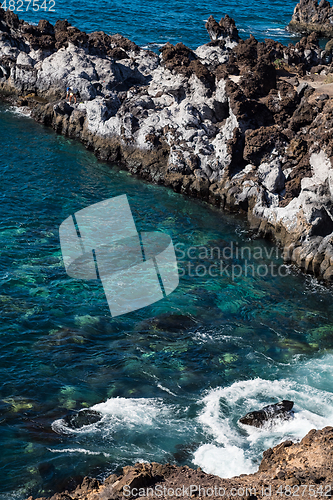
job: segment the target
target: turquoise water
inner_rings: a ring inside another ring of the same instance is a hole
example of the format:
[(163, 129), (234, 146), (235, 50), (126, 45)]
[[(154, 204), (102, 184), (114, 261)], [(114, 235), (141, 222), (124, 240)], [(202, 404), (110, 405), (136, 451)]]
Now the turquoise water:
[[(232, 216), (158, 186), (149, 185), (112, 166), (101, 163), (82, 146), (34, 123), (11, 107), (0, 106), (1, 176), (0, 259), (0, 428), (1, 452), (0, 499), (25, 499), (30, 493), (40, 496), (68, 486), (65, 478), (90, 474), (102, 477), (138, 460), (169, 462), (201, 467), (208, 472), (227, 476), (256, 471), (263, 450), (286, 438), (301, 438), (309, 429), (333, 424), (332, 291), (292, 268), (284, 267), (277, 250), (266, 242), (251, 239), (244, 218)], [(144, 309), (112, 320), (100, 282), (75, 280), (66, 275), (61, 258), (58, 227), (69, 215), (94, 203), (127, 193), (138, 231), (166, 231), (176, 244), (181, 284), (169, 297)], [(294, 2), (214, 2), (196, 4), (185, 2), (159, 4), (156, 0), (132, 4), (82, 2), (74, 8), (64, 2), (56, 2), (56, 14), (42, 15), (53, 21), (60, 16), (86, 30), (101, 29), (111, 33), (119, 31), (142, 45), (180, 41), (194, 47), (208, 40), (203, 21), (212, 13), (218, 18), (226, 13), (234, 16), (243, 35), (251, 31), (260, 39), (270, 35), (287, 42), (290, 36), (284, 30), (293, 10)], [(239, 427), (237, 419), (247, 412), (283, 398), (295, 400), (295, 419), (260, 431)], [(71, 430), (63, 419), (81, 409), (94, 407), (104, 415), (100, 422)], [(209, 266), (221, 265), (221, 254), (228, 268), (209, 276)], [(266, 266), (272, 266), (278, 276), (265, 275)], [(27, 12), (26, 19), (37, 22), (40, 16)], [(255, 266), (255, 274), (245, 273), (246, 264)], [(232, 258), (226, 255), (232, 244), (234, 249)], [(234, 279), (226, 271), (233, 267), (235, 275)]]

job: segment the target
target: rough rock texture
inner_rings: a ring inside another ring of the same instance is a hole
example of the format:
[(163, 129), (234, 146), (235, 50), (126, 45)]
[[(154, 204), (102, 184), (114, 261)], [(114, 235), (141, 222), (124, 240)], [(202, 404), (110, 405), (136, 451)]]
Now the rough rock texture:
[(95, 423), (101, 420), (102, 414), (94, 410), (88, 409), (83, 409), (78, 412), (74, 412), (64, 417), (64, 421), (65, 425), (72, 429), (80, 429), (81, 427)]
[(295, 7), (291, 22), (289, 23), (288, 28), (291, 31), (307, 34), (315, 31), (318, 35), (326, 37), (333, 37), (333, 9), (327, 0), (320, 0), (318, 5), (318, 0), (301, 0)]
[[(311, 430), (298, 444), (286, 441), (275, 447), (264, 452), (258, 473), (226, 479), (204, 473), (199, 467), (196, 471), (187, 467), (177, 467), (169, 464), (163, 465), (155, 463), (138, 463), (131, 467), (124, 467), (122, 476), (110, 475), (102, 484), (97, 480), (86, 477), (81, 485), (71, 492), (67, 491), (53, 495), (50, 499), (43, 498), (38, 500), (114, 500), (134, 497), (147, 498), (166, 498), (170, 499), (207, 497), (214, 498), (238, 498), (252, 500), (267, 498), (278, 499), (298, 496), (305, 499), (330, 497), (332, 491), (333, 469), (333, 427), (327, 427), (321, 430)], [(32, 496), (27, 500), (34, 500)]]
[(288, 420), (292, 418), (293, 414), (291, 413), (294, 403), (288, 400), (284, 400), (278, 403), (269, 405), (260, 410), (247, 413), (245, 416), (240, 418), (239, 422), (245, 425), (249, 425), (260, 428), (277, 420)]
[[(20, 20), (13, 12), (0, 10), (0, 94), (29, 109), (34, 119), (69, 137), (79, 139), (102, 160), (120, 163), (131, 172), (152, 182), (166, 185), (178, 192), (202, 199), (223, 209), (246, 213), (253, 229), (260, 236), (271, 238), (282, 246), (286, 262), (294, 262), (307, 272), (333, 282), (333, 209), (332, 202), (333, 114), (331, 61), (333, 46), (322, 50), (314, 33), (287, 47), (272, 40), (260, 43), (252, 36), (247, 40), (240, 40), (234, 21), (226, 16), (218, 23), (210, 16), (207, 26), (211, 41), (193, 51), (181, 43), (174, 45), (166, 44), (159, 55), (142, 49), (120, 35), (109, 36), (102, 32), (87, 34), (69, 25), (68, 21), (59, 21), (53, 26), (45, 20), (34, 27)], [(75, 87), (80, 91), (79, 103), (70, 105), (64, 100), (67, 85)]]

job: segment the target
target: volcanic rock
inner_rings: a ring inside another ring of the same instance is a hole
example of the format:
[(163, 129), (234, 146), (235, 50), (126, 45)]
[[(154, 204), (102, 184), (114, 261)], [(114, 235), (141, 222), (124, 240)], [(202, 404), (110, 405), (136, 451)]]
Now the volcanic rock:
[(239, 422), (246, 425), (250, 425), (259, 428), (264, 426), (268, 422), (272, 422), (277, 419), (282, 420), (287, 420), (293, 417), (291, 411), (293, 407), (294, 403), (292, 401), (284, 400), (278, 403), (266, 406), (262, 409), (258, 411), (254, 411), (247, 414), (239, 419)]
[(236, 26), (235, 21), (226, 14), (224, 18), (222, 17), (219, 23), (215, 20), (213, 16), (210, 16), (207, 21), (205, 26), (207, 30), (210, 37), (211, 41), (219, 40), (223, 40), (230, 45), (234, 42), (238, 42), (240, 40)]
[[(331, 76), (332, 47), (322, 50), (314, 33), (304, 37), (295, 45), (286, 46), (273, 40), (258, 41), (252, 36), (246, 40), (240, 40), (234, 21), (226, 15), (218, 24), (211, 16), (206, 24), (211, 41), (193, 51), (181, 43), (175, 45), (167, 44), (161, 49), (161, 56), (143, 49), (120, 35), (110, 36), (102, 32), (84, 33), (65, 21), (57, 21), (54, 26), (45, 20), (34, 26), (22, 21), (13, 12), (0, 10), (0, 95), (30, 109), (34, 120), (52, 127), (56, 132), (79, 140), (101, 160), (119, 163), (133, 174), (152, 182), (171, 187), (175, 191), (210, 202), (223, 209), (247, 214), (251, 228), (260, 236), (271, 238), (283, 248), (286, 260), (301, 266), (305, 270), (329, 281), (333, 280), (333, 262), (329, 258), (333, 233), (332, 173), (333, 145), (333, 93), (329, 85)], [(67, 86), (75, 87), (79, 91), (77, 104), (68, 105), (65, 100)], [(317, 254), (325, 256), (319, 264)], [(321, 3), (318, 8), (329, 9)], [(307, 0), (301, 4), (311, 5)]]
[(333, 18), (333, 9), (327, 0), (320, 0), (319, 5), (317, 0), (301, 0), (296, 6), (291, 21), (288, 26), (288, 30), (300, 33), (308, 33), (315, 32), (319, 35), (325, 37), (333, 37), (333, 26), (332, 22)]
[(101, 420), (102, 414), (94, 410), (88, 409), (83, 409), (78, 412), (67, 416), (63, 419), (66, 425), (70, 428), (74, 429), (78, 429), (84, 426), (90, 425), (96, 423)]

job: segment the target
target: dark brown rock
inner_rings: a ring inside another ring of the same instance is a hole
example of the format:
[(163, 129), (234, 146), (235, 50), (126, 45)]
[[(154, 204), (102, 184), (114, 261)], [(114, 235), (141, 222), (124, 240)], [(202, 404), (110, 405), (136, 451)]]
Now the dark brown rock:
[(290, 124), (290, 128), (295, 131), (297, 131), (301, 128), (312, 123), (312, 122), (316, 116), (316, 113), (313, 106), (307, 101), (302, 101), (295, 111), (292, 117)]
[(41, 34), (46, 35), (50, 35), (50, 36), (54, 35), (55, 31), (53, 26), (49, 21), (45, 20), (40, 20), (37, 27)]
[(292, 199), (297, 198), (301, 191), (301, 182), (303, 178), (312, 176), (312, 172), (311, 167), (309, 163), (309, 155), (305, 154), (303, 157), (303, 152), (300, 152), (300, 156), (301, 158), (299, 162), (289, 175), (286, 181), (285, 188), (286, 190), (284, 198), (280, 202), (280, 206), (283, 207), (288, 205)]
[(114, 49), (111, 49), (108, 55), (114, 59), (117, 60), (126, 59), (130, 58), (129, 57), (125, 51), (119, 47), (115, 47)]
[(219, 23), (215, 20), (213, 16), (209, 17), (207, 22), (206, 22), (205, 26), (209, 34), (211, 40), (214, 41), (220, 39), (224, 39), (228, 37), (233, 40), (237, 41), (240, 39), (238, 33), (236, 26), (235, 21), (226, 14), (224, 18), (222, 17)]
[(140, 49), (139, 46), (127, 38), (119, 34), (118, 34), (108, 37), (111, 42), (111, 44), (122, 49), (127, 52), (128, 51), (139, 52)]
[(284, 127), (292, 115), (295, 111), (300, 101), (300, 96), (291, 84), (287, 82), (283, 81), (278, 81), (276, 85), (276, 89), (272, 88), (269, 93), (269, 94), (265, 100), (265, 103), (269, 111), (272, 113), (275, 123)]
[(193, 51), (181, 43), (178, 43), (174, 46), (168, 42), (165, 46), (160, 49), (163, 59), (164, 65), (170, 70), (183, 75), (189, 78), (194, 73), (201, 81), (209, 86), (214, 85), (215, 79), (206, 66), (199, 61)]
[(256, 130), (246, 130), (245, 136), (244, 159), (249, 162), (258, 165), (269, 156), (275, 147), (283, 147), (287, 141), (285, 137), (275, 125), (270, 127), (261, 127)]

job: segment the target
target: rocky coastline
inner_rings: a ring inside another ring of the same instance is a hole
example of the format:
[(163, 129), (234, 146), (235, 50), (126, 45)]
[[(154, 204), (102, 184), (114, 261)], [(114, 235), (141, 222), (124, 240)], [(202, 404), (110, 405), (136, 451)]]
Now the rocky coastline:
[(315, 0), (300, 0), (300, 3), (296, 5), (291, 21), (288, 26), (288, 30), (305, 34), (316, 32), (319, 36), (331, 38), (333, 37), (333, 9), (327, 0)]
[[(199, 468), (195, 470), (188, 467), (179, 467), (168, 464), (163, 465), (156, 463), (138, 463), (133, 466), (124, 467), (122, 475), (111, 474), (103, 483), (94, 478), (85, 477), (81, 483), (73, 490), (56, 493), (50, 498), (41, 497), (37, 500), (111, 500), (139, 498), (166, 498), (170, 500), (182, 498), (234, 498), (252, 500), (267, 498), (278, 499), (297, 496), (307, 499), (331, 497), (332, 491), (333, 469), (332, 448), (333, 444), (333, 427), (326, 427), (321, 430), (312, 430), (298, 443), (285, 441), (272, 449), (265, 451), (257, 473), (225, 479), (205, 473)], [(35, 500), (31, 495), (28, 500)]]
[[(219, 23), (211, 16), (206, 24), (210, 42), (193, 51), (180, 43), (174, 46), (167, 43), (158, 54), (143, 49), (120, 35), (109, 36), (102, 32), (87, 34), (70, 25), (67, 21), (58, 21), (54, 26), (45, 20), (34, 26), (20, 20), (13, 12), (0, 10), (0, 96), (32, 112), (31, 116), (40, 123), (53, 127), (56, 132), (79, 140), (102, 160), (119, 163), (132, 173), (154, 183), (163, 184), (181, 193), (204, 200), (222, 209), (247, 214), (251, 228), (260, 237), (270, 238), (282, 248), (285, 261), (296, 264), (304, 271), (327, 281), (333, 281), (333, 217), (332, 196), (333, 120), (332, 49), (321, 50), (315, 32), (288, 47), (272, 40), (260, 43), (252, 36), (246, 40), (240, 39), (234, 21), (226, 15)], [(80, 91), (80, 99), (77, 105), (69, 105), (64, 98), (67, 86), (74, 86)]]

